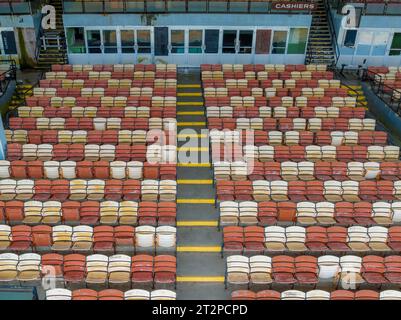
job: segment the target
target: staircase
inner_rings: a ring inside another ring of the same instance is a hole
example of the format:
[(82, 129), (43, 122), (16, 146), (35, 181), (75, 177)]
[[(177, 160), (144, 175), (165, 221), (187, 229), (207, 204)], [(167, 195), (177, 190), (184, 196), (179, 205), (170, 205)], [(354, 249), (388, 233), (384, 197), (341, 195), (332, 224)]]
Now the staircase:
[(200, 75), (199, 69), (186, 71), (179, 69), (178, 75), (177, 98), (178, 146), (178, 155), (188, 154), (195, 156), (190, 163), (179, 157), (177, 167), (177, 277), (177, 295), (178, 299), (196, 300), (225, 299), (229, 298), (224, 286), (224, 279), (225, 263), (221, 256), (221, 241), (222, 237), (221, 230), (217, 229), (219, 213), (215, 205), (215, 191), (209, 151), (209, 137), (205, 131), (207, 127)]
[(52, 64), (64, 64), (68, 63), (66, 47), (66, 41), (65, 37), (63, 19), (62, 15), (63, 11), (62, 0), (49, 0), (49, 4), (55, 7), (56, 11), (56, 30), (43, 30), (40, 49), (39, 53), (38, 58), (37, 68), (41, 70), (45, 70), (49, 69)]
[(320, 64), (333, 65), (335, 62), (335, 53), (333, 49), (332, 39), (328, 20), (326, 8), (324, 2), (326, 0), (315, 0), (316, 7), (313, 11), (312, 23), (311, 25), (307, 49), (306, 60), (306, 64)]

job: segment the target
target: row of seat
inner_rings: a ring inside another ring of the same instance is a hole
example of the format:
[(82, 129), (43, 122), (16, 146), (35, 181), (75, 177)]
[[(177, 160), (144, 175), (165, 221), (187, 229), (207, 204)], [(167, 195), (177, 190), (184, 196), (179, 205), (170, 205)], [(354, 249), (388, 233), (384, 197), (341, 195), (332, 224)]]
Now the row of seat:
[[(149, 95), (149, 93), (163, 92), (165, 88), (166, 90), (172, 92), (176, 92), (177, 80), (175, 79), (157, 79), (143, 80), (121, 79), (97, 80), (68, 79), (56, 80), (50, 80), (42, 79), (39, 83), (39, 87), (44, 88), (105, 88), (136, 88), (136, 90), (144, 95)], [(161, 94), (154, 94), (157, 95), (163, 95)]]
[(7, 225), (0, 225), (0, 250), (5, 251), (54, 251), (67, 252), (65, 251), (106, 252), (127, 251), (134, 252), (137, 250), (147, 251), (174, 250), (176, 246), (176, 228), (171, 226), (160, 226), (156, 228), (152, 226), (139, 226), (135, 228), (130, 226), (99, 226), (93, 227), (85, 225), (70, 226), (64, 225), (57, 225), (52, 227), (47, 225), (40, 225), (32, 227), (27, 225), (18, 225), (11, 227)]
[(132, 161), (128, 162), (120, 161), (114, 161), (110, 162), (104, 161), (84, 161), (80, 162), (72, 161), (24, 161), (18, 160), (12, 161), (4, 160), (0, 160), (0, 178), (29, 179), (126, 179), (143, 179), (176, 180), (176, 164), (157, 164), (146, 162)]
[(393, 290), (384, 290), (379, 292), (372, 290), (359, 290), (355, 291), (345, 290), (326, 291), (322, 290), (312, 290), (305, 292), (297, 290), (287, 290), (280, 293), (280, 292), (272, 290), (266, 290), (255, 292), (248, 290), (237, 290), (231, 293), (231, 300), (286, 300), (284, 301), (291, 300), (401, 300), (401, 291)]
[(395, 255), (385, 257), (370, 255), (362, 257), (347, 255), (339, 257), (330, 255), (326, 255), (317, 257), (303, 255), (295, 257), (282, 255), (272, 257), (266, 256), (256, 256), (248, 257), (239, 255), (227, 256), (227, 273), (226, 275), (227, 283), (231, 285), (239, 285), (247, 287), (254, 285), (270, 285), (271, 283), (284, 284), (308, 284), (329, 283), (335, 287), (343, 287), (356, 286), (363, 283), (379, 285), (384, 284), (392, 284), (398, 287), (401, 282), (401, 256)]
[(225, 79), (230, 80), (244, 79), (251, 80), (257, 79), (258, 80), (279, 79), (282, 80), (295, 79), (293, 80), (299, 79), (306, 80), (319, 79), (318, 81), (332, 81), (334, 76), (332, 72), (328, 71), (256, 71), (258, 72), (252, 71), (201, 71), (201, 79), (204, 80)]
[(319, 161), (358, 161), (362, 162), (371, 161), (399, 161), (399, 147), (395, 146), (365, 145), (345, 145), (341, 146), (325, 145), (321, 146), (317, 145), (294, 145), (294, 142), (299, 143), (297, 140), (293, 141), (288, 140), (283, 143), (287, 145), (264, 145), (258, 146), (248, 145), (242, 146), (234, 144), (229, 145), (217, 144), (212, 144), (212, 158), (213, 162), (220, 161), (259, 161), (263, 162), (270, 161), (310, 161), (314, 162)]
[(318, 71), (323, 72), (327, 70), (327, 65), (321, 64), (310, 64), (306, 65), (302, 64), (244, 64), (201, 64), (200, 67), (201, 71), (235, 71), (239, 72), (244, 71), (256, 71), (254, 72), (263, 71), (275, 71), (279, 72), (286, 71)]
[(175, 152), (175, 146), (160, 146), (156, 144), (151, 146), (141, 145), (132, 145), (126, 144), (116, 145), (102, 144), (104, 145), (91, 144), (16, 144), (7, 144), (8, 161), (20, 160), (29, 161), (39, 160), (44, 161), (52, 160), (57, 161), (63, 161), (67, 160), (76, 161), (126, 161), (124, 162), (135, 161), (167, 164), (168, 163), (174, 164), (176, 155)]
[[(269, 134), (258, 132), (259, 145), (268, 143), (270, 145), (262, 147), (270, 147), (279, 146), (284, 144), (289, 145), (296, 145), (301, 144), (305, 146), (316, 144), (315, 147), (330, 146), (334, 147), (345, 146), (356, 146), (360, 147), (367, 146), (385, 146), (387, 143), (387, 133), (382, 131), (365, 130), (361, 131), (315, 131), (317, 132), (303, 130), (297, 131), (291, 130), (292, 128), (285, 132), (275, 130), (275, 123), (272, 123), (273, 130), (265, 129)], [(241, 150), (242, 146), (236, 142), (226, 140), (227, 135), (223, 131), (223, 134), (213, 136), (212, 145), (215, 149), (217, 153), (221, 150)], [(248, 122), (251, 127), (246, 127), (247, 123), (242, 122), (237, 130), (252, 130), (248, 133), (253, 134), (252, 122)], [(248, 134), (246, 137), (246, 146), (252, 146), (251, 142), (254, 137)], [(216, 141), (223, 140), (225, 144), (232, 142), (231, 145), (220, 146)], [(227, 125), (229, 121), (222, 120), (223, 125)], [(223, 129), (224, 131), (228, 131), (233, 128)], [(287, 122), (288, 126), (291, 126), (291, 122)], [(259, 127), (263, 127), (262, 122)], [(262, 131), (260, 128), (255, 130)], [(271, 118), (265, 118), (266, 121)], [(310, 151), (313, 148), (309, 147)], [(236, 125), (234, 118), (234, 125)]]
[(249, 129), (271, 131), (279, 130), (283, 133), (287, 131), (305, 131), (305, 130), (313, 132), (320, 131), (374, 131), (376, 127), (376, 119), (344, 118), (280, 118), (260, 117), (245, 118), (239, 117), (235, 119), (229, 119), (216, 117), (216, 114), (211, 113), (210, 106), (207, 111), (209, 129), (231, 129), (233, 125), (238, 130), (244, 130)]
[(176, 107), (176, 97), (150, 96), (110, 96), (74, 97), (46, 96), (31, 96), (26, 98), (26, 102), (27, 106), (32, 107), (36, 106), (43, 107), (76, 107), (114, 107), (112, 108), (121, 107), (172, 107)]
[[(286, 96), (280, 97), (276, 96), (266, 97), (255, 97), (251, 96), (245, 97), (206, 97), (204, 104), (206, 107), (213, 106), (218, 106), (253, 107), (263, 107), (267, 106), (274, 107), (285, 107), (287, 108), (296, 106), (297, 107), (314, 107), (319, 106), (330, 107), (356, 107), (357, 102), (355, 97), (345, 97), (337, 96), (331, 97), (322, 95), (318, 96), (302, 96), (294, 98), (290, 96)], [(133, 100), (135, 99), (129, 98)]]
[[(66, 122), (70, 118), (77, 119), (72, 121), (80, 121), (81, 118), (93, 118), (97, 117), (110, 118), (110, 117), (117, 118), (123, 118), (121, 123), (130, 123), (129, 128), (133, 128), (131, 123), (144, 123), (146, 128), (147, 119), (142, 118), (176, 118), (176, 107), (115, 107), (111, 108), (107, 107), (98, 107), (94, 106), (90, 107), (30, 107), (23, 106), (25, 107), (18, 107), (17, 111), (20, 118), (9, 118), (13, 121), (19, 121), (14, 119), (27, 118), (39, 118), (43, 117), (50, 118), (63, 118)], [(140, 118), (136, 120), (133, 118)]]
[[(205, 81), (204, 96), (206, 99), (216, 97), (222, 98), (227, 97), (236, 97), (235, 100), (239, 101), (239, 97), (243, 97), (243, 102), (248, 104), (252, 99), (250, 98), (271, 97), (290, 97), (295, 98), (298, 106), (304, 106), (305, 101), (307, 101), (308, 97), (312, 98), (321, 96), (326, 97), (347, 97), (348, 93), (346, 88), (334, 88), (312, 87), (311, 88), (309, 83), (307, 86), (293, 87), (295, 83), (290, 80), (285, 80), (284, 87), (268, 87), (269, 83), (267, 81), (263, 81), (260, 85), (264, 87), (231, 87), (220, 87), (218, 82), (214, 81), (209, 83)], [(280, 83), (274, 82), (276, 86), (280, 85)], [(302, 85), (299, 82), (298, 80), (298, 85)]]
[(44, 144), (48, 143), (53, 144), (98, 144), (96, 145), (106, 144), (119, 145), (117, 144), (138, 145), (150, 145), (149, 148), (163, 145), (166, 149), (168, 144), (171, 148), (175, 148), (176, 140), (175, 128), (171, 128), (173, 124), (166, 124), (167, 129), (173, 129), (172, 131), (168, 130), (164, 131), (160, 129), (140, 130), (129, 130), (107, 129), (105, 123), (99, 122), (96, 130), (58, 130), (54, 129), (50, 130), (45, 129), (25, 130), (5, 130), (5, 134), (7, 142), (12, 143), (35, 144)]
[[(401, 162), (334, 162), (324, 161), (314, 162), (308, 161), (294, 162), (290, 161), (278, 162), (249, 162), (235, 161), (233, 162), (224, 161), (213, 163), (214, 175), (215, 180), (232, 180), (236, 181), (247, 180), (260, 180), (265, 179), (270, 181), (277, 180), (293, 181), (294, 180), (323, 180), (321, 181), (332, 180), (343, 181), (348, 179), (358, 181), (372, 179), (397, 180), (401, 179)], [(8, 178), (7, 173), (4, 177)], [(1, 169), (1, 161), (0, 163), (0, 171)]]
[(102, 290), (98, 292), (91, 289), (77, 289), (72, 291), (67, 289), (58, 288), (54, 289), (46, 290), (46, 300), (71, 300), (75, 301), (80, 300), (176, 300), (176, 293), (170, 290), (161, 289), (150, 291), (145, 290), (141, 289), (135, 289), (129, 290), (124, 292), (119, 290), (113, 289), (108, 289)]
[(133, 96), (142, 97), (146, 96), (151, 97), (176, 97), (176, 88), (168, 89), (161, 88), (157, 90), (153, 90), (152, 88), (139, 88), (135, 87), (129, 88), (130, 87), (116, 88), (88, 87), (78, 88), (67, 88), (45, 87), (35, 87), (33, 90), (33, 96), (36, 97), (103, 97), (110, 97)]
[(86, 256), (78, 254), (71, 254), (63, 256), (53, 254), (43, 255), (43, 256), (33, 253), (18, 255), (10, 253), (0, 254), (0, 281), (4, 282), (17, 281), (30, 282), (35, 281), (39, 281), (43, 278), (56, 278), (68, 284), (98, 284), (98, 285), (131, 283), (134, 287), (137, 284), (146, 285), (153, 287), (157, 287), (161, 285), (174, 287), (176, 275), (176, 257), (167, 255), (161, 255), (154, 257), (146, 255), (137, 255), (132, 257), (125, 255), (114, 255), (109, 257), (101, 254), (95, 254)]
[(98, 179), (88, 180), (79, 179), (67, 180), (35, 180), (25, 179), (21, 180), (7, 179), (2, 179), (0, 182), (0, 200), (30, 200), (30, 199), (43, 201), (50, 200), (64, 201), (68, 199), (71, 200), (111, 200), (115, 201), (124, 200), (161, 201), (176, 201), (177, 183), (173, 180), (133, 180), (135, 179), (119, 180), (114, 179), (108, 180), (102, 180)]
[(44, 78), (48, 80), (55, 80), (70, 79), (74, 80), (78, 79), (87, 80), (97, 80), (120, 79), (131, 79), (135, 80), (156, 79), (177, 79), (177, 71), (51, 71), (45, 73)]
[[(152, 130), (152, 132), (144, 132), (148, 135), (153, 132), (154, 136), (157, 132), (160, 136), (161, 132), (155, 131), (158, 129), (142, 129), (148, 127), (150, 122), (153, 127), (154, 120), (150, 119), (142, 119), (131, 118), (127, 119), (124, 117), (121, 118), (117, 117), (71, 118), (64, 118), (58, 117), (50, 118), (46, 117), (32, 118), (23, 118), (13, 117), (9, 119), (9, 128), (13, 130), (85, 130), (89, 131), (94, 130)], [(165, 120), (164, 127), (170, 128), (170, 135), (175, 128), (174, 121), (170, 124)], [(150, 114), (148, 113), (148, 118)]]
[(391, 251), (399, 251), (401, 248), (401, 227), (398, 226), (389, 228), (379, 226), (365, 227), (361, 226), (341, 227), (331, 227), (311, 226), (306, 228), (299, 226), (290, 226), (285, 228), (278, 226), (269, 226), (264, 228), (259, 226), (249, 226), (245, 227), (237, 226), (228, 226), (223, 228), (223, 248), (224, 252), (237, 253), (251, 252), (266, 253), (288, 251), (297, 252), (338, 251), (343, 252), (350, 251), (359, 252), (378, 251), (382, 252)]
[[(401, 180), (393, 181), (379, 180), (381, 181), (369, 181), (371, 180), (359, 181), (348, 180), (342, 181), (331, 180), (323, 181), (316, 180), (306, 181), (286, 181), (280, 180), (268, 181), (264, 180), (244, 181), (224, 181), (218, 180), (216, 183), (216, 195), (217, 201), (231, 201), (235, 200), (242, 201), (267, 201), (271, 200), (276, 201), (323, 201), (336, 202), (347, 201), (351, 202), (387, 200), (387, 201), (401, 199)], [(1, 191), (1, 180), (0, 182), (0, 193)]]
[[(101, 71), (118, 72), (147, 71), (176, 71), (177, 67), (175, 64), (84, 64), (86, 65), (78, 64), (54, 64), (50, 67), (52, 71), (72, 71), (76, 72), (89, 71)], [(323, 68), (322, 66), (319, 68)]]
[(303, 118), (307, 119), (314, 118), (330, 119), (334, 118), (349, 119), (351, 118), (364, 119), (365, 115), (365, 108), (361, 107), (344, 107), (340, 108), (336, 107), (287, 107), (289, 108), (283, 107), (211, 107), (206, 107), (206, 114), (208, 118), (271, 118)]
[(312, 202), (308, 201), (294, 202), (280, 202), (266, 201), (262, 202), (244, 201), (239, 202), (229, 201), (224, 201), (219, 204), (220, 220), (220, 225), (261, 225), (265, 226), (293, 222), (303, 225), (387, 225), (400, 224), (401, 220), (401, 202), (395, 201), (391, 203), (386, 201), (369, 202), (363, 201), (353, 203), (351, 202)]
[(74, 225), (84, 224), (85, 225), (147, 225), (156, 226), (167, 225), (176, 226), (176, 212), (177, 210), (175, 202), (158, 202), (144, 201), (140, 202), (130, 201), (43, 201), (23, 201), (13, 200), (11, 201), (0, 202), (0, 223), (5, 223), (9, 225), (27, 224), (32, 225), (44, 224), (55, 225), (59, 224)]

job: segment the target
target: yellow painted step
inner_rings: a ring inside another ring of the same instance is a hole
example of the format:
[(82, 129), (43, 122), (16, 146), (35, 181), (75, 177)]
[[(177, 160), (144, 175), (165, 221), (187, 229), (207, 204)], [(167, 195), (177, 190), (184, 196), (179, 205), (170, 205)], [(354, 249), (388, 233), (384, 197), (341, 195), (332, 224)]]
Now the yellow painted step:
[(177, 221), (177, 227), (217, 227), (218, 225), (218, 221)]
[(179, 92), (178, 94), (177, 92), (177, 97), (201, 97), (202, 95), (202, 93), (198, 92), (193, 92), (195, 93), (189, 92), (190, 93)]
[(183, 151), (181, 152), (192, 151), (205, 152), (209, 151), (209, 148), (207, 147), (179, 147), (177, 151)]
[(201, 167), (206, 167), (210, 168), (211, 166), (211, 164), (209, 163), (178, 163), (177, 166), (180, 167), (196, 167), (194, 168)]
[(178, 83), (177, 88), (201, 88), (201, 85), (199, 84), (179, 84)]
[(181, 102), (177, 102), (177, 106), (203, 106), (203, 102), (183, 102), (179, 101)]
[(206, 138), (209, 136), (206, 134), (179, 134), (178, 133), (177, 138)]
[(179, 122), (178, 121), (177, 126), (181, 127), (183, 126), (187, 127), (200, 126), (206, 126), (206, 122)]
[(188, 115), (186, 116), (197, 115), (202, 115), (206, 114), (202, 111), (181, 111), (177, 112), (177, 115), (185, 116)]
[(187, 198), (189, 199), (177, 199), (177, 203), (180, 204), (213, 204), (215, 203), (215, 199), (201, 199), (203, 198), (195, 199), (191, 199)]
[(199, 185), (208, 185), (213, 184), (213, 180), (211, 179), (178, 179), (177, 182), (177, 184), (182, 184)]
[(178, 246), (177, 248), (177, 252), (199, 252), (208, 253), (221, 252), (221, 247), (219, 246)]
[(179, 282), (209, 282), (224, 283), (225, 279), (225, 277), (223, 276), (177, 276), (176, 281)]

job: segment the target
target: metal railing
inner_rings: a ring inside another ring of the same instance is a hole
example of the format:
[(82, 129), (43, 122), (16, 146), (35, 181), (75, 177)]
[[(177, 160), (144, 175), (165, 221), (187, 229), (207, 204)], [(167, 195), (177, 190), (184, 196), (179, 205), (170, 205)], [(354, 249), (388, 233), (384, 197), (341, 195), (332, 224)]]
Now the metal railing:
[(42, 1), (34, 0), (29, 0), (21, 2), (11, 1), (12, 0), (8, 1), (1, 1), (0, 4), (0, 15), (31, 15), (34, 13), (38, 11), (41, 5)]
[(357, 7), (362, 9), (361, 14), (364, 15), (393, 15), (391, 16), (401, 15), (401, 2), (396, 2), (393, 0), (383, 0), (380, 2), (374, 2), (367, 0), (350, 1), (344, 0), (330, 0), (331, 6), (336, 9), (338, 13), (342, 13), (341, 12), (342, 7), (348, 4), (354, 5)]
[(365, 69), (363, 75), (363, 80), (369, 82), (373, 92), (387, 105), (396, 113), (401, 116), (401, 88), (395, 88), (385, 83), (385, 79), (382, 75), (370, 70)]
[[(285, 13), (294, 14), (311, 14), (312, 10), (307, 7), (316, 2), (313, 0), (306, 0), (296, 3), (306, 5), (306, 7), (301, 9), (287, 9), (277, 8), (272, 0), (262, 0), (258, 1), (246, 0), (158, 0), (125, 0), (113, 1), (108, 0), (90, 1), (90, 2), (82, 0), (81, 1), (63, 0), (63, 14), (76, 13), (100, 13), (104, 14), (111, 13), (232, 13), (275, 14), (273, 13), (281, 14)], [(291, 1), (284, 1), (291, 5)]]
[(327, 0), (324, 0), (325, 8), (327, 17), (329, 24), (330, 33), (332, 38), (331, 37), (332, 47), (334, 41), (334, 46), (335, 58), (334, 67), (336, 67), (341, 54), (338, 44), (338, 39), (334, 24), (331, 13), (329, 4), (328, 4)]

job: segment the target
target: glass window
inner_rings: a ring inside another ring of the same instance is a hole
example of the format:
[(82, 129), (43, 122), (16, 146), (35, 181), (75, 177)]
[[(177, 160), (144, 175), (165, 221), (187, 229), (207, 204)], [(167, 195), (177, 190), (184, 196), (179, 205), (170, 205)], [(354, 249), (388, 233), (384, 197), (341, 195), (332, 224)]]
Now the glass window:
[(203, 39), (203, 31), (201, 30), (189, 30), (189, 53), (202, 53)]
[(206, 30), (205, 31), (205, 53), (215, 54), (218, 53), (219, 49), (219, 37), (220, 33), (219, 30), (208, 29)]
[(121, 47), (122, 53), (135, 53), (135, 34), (134, 30), (121, 30), (120, 34), (121, 38)]
[(131, 1), (127, 0), (126, 3), (126, 11), (129, 12), (144, 12), (144, 1)]
[(88, 50), (89, 53), (102, 53), (101, 46), (101, 35), (99, 30), (87, 30), (87, 34)]
[(287, 31), (274, 31), (273, 39), (272, 44), (272, 54), (285, 54), (287, 38)]
[(209, 12), (227, 12), (227, 8), (228, 2), (227, 0), (215, 0), (213, 1), (209, 1)]
[(232, 12), (248, 12), (248, 2), (246, 1), (236, 1), (230, 0), (229, 7), (229, 11)]
[(236, 53), (236, 43), (237, 31), (235, 30), (224, 30), (223, 35), (223, 44), (222, 53)]
[(344, 42), (344, 46), (347, 47), (353, 48), (355, 45), (356, 38), (357, 34), (357, 30), (347, 30), (345, 35)]
[(188, 12), (207, 12), (207, 1), (202, 1), (190, 0), (192, 1), (188, 1)]
[(287, 54), (304, 54), (305, 52), (307, 40), (308, 33), (308, 29), (306, 28), (291, 28), (289, 37)]
[(104, 53), (117, 53), (117, 44), (116, 31), (112, 30), (104, 30), (103, 33)]
[(113, 1), (105, 1), (104, 5), (105, 7), (105, 12), (112, 12), (114, 13), (119, 12), (123, 12), (124, 10), (124, 4), (123, 2)]
[(394, 33), (394, 34), (390, 50), (389, 54), (390, 56), (394, 56), (401, 55), (401, 33)]
[(84, 1), (83, 4), (84, 4), (84, 8), (85, 12), (90, 13), (96, 13), (103, 12), (103, 2), (101, 1), (93, 1), (87, 2), (89, 1)]
[(169, 0), (167, 3), (168, 11), (171, 12), (185, 12), (186, 10), (185, 5), (185, 1), (179, 0)]
[(171, 30), (170, 36), (171, 48), (171, 53), (184, 53), (185, 51), (185, 34), (184, 30)]
[(269, 7), (270, 3), (269, 1), (251, 1), (250, 6), (250, 12), (253, 13), (266, 13), (269, 11)]
[(242, 54), (248, 54), (252, 53), (253, 37), (253, 31), (251, 30), (246, 30), (244, 31), (239, 31), (239, 53)]
[(165, 12), (166, 10), (165, 5), (165, 1), (152, 0), (148, 0), (147, 2), (146, 0), (147, 7), (147, 11), (150, 12)]
[(71, 53), (86, 53), (85, 43), (84, 34), (84, 28), (67, 28), (66, 30), (67, 36), (67, 40), (68, 52)]
[(148, 30), (137, 30), (137, 37), (138, 53), (151, 53), (151, 40), (150, 31)]

